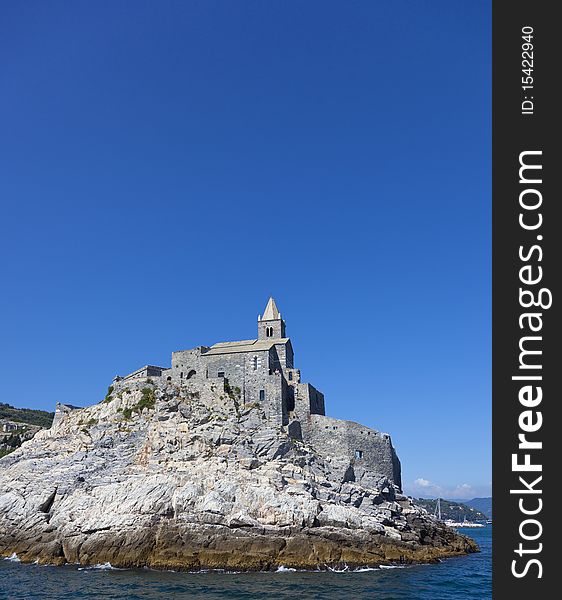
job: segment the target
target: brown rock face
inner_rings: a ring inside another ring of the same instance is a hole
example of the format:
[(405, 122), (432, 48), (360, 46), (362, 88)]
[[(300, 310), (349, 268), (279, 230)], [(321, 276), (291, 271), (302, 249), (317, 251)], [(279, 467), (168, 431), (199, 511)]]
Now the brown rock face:
[(221, 526), (197, 526), (183, 529), (170, 524), (158, 524), (153, 531), (137, 531), (132, 535), (109, 531), (78, 543), (71, 539), (63, 541), (39, 539), (13, 542), (3, 548), (6, 555), (16, 552), (22, 562), (99, 564), (108, 562), (117, 567), (144, 567), (180, 570), (221, 569), (234, 570), (269, 570), (281, 566), (305, 569), (327, 568), (340, 565), (357, 566), (371, 566), (392, 563), (434, 562), (440, 559), (478, 551), (472, 540), (455, 534), (443, 537), (440, 545), (421, 545), (417, 543), (388, 540), (385, 536), (346, 532), (333, 528), (304, 529), (299, 531), (264, 530), (260, 532), (234, 530)]

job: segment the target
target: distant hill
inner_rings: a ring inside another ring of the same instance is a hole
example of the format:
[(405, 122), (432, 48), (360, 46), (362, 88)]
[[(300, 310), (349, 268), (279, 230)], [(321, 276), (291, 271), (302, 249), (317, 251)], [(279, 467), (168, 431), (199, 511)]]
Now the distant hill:
[(0, 403), (0, 458), (8, 454), (21, 446), (26, 441), (32, 439), (37, 432), (41, 429), (50, 427), (54, 417), (54, 413), (40, 410), (16, 408), (10, 405), (4, 403)]
[(488, 518), (492, 518), (492, 497), (486, 497), (484, 498), (476, 498), (466, 501), (462, 501), (467, 505), (474, 508), (479, 511), (485, 514)]
[(4, 419), (6, 420), (15, 421), (32, 425), (36, 425), (40, 427), (47, 428), (51, 426), (54, 416), (54, 412), (50, 412), (39, 410), (23, 408), (16, 408), (8, 404), (0, 403), (0, 420)]
[[(485, 521), (488, 517), (484, 513), (462, 502), (441, 499), (441, 510), (442, 520), (451, 519), (455, 521), (462, 521), (466, 519), (468, 521)], [(414, 500), (415, 504), (424, 508), (431, 514), (434, 514), (437, 503), (437, 499), (429, 499), (419, 498)]]

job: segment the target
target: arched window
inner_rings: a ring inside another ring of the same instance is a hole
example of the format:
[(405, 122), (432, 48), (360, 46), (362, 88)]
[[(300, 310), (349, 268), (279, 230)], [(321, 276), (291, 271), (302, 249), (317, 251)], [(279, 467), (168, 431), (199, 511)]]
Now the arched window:
[(189, 379), (196, 375), (196, 371), (194, 370), (190, 370), (188, 373), (186, 378)]
[(172, 378), (170, 377), (172, 376), (168, 376), (167, 379), (167, 381), (171, 381)]

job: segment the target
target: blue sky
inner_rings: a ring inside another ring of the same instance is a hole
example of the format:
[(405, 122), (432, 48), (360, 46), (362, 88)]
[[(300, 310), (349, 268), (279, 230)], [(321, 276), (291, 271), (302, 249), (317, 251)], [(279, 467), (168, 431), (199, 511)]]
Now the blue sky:
[(2, 403), (53, 410), (56, 401), (85, 405), (100, 401), (113, 377), (146, 364), (169, 364), (171, 351), (224, 340), (251, 338), (269, 295), (273, 294), (285, 318), (303, 377), (325, 392), (329, 415), (356, 420), (390, 433), (402, 461), (404, 485), (408, 493), (460, 497), (489, 494), (491, 475), (491, 256), (490, 5), (488, 1), (346, 2), (247, 1), (112, 2), (11, 2), (0, 7), (0, 112), (1, 116), (0, 177), (2, 274), (0, 359), (3, 367)]

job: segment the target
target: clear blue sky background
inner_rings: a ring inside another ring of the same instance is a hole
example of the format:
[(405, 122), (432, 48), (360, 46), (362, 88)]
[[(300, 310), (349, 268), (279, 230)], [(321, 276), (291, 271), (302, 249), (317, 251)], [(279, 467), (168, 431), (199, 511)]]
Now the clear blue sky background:
[(257, 315), (273, 293), (286, 320), (303, 377), (325, 392), (329, 415), (356, 420), (391, 433), (402, 461), (405, 490), (415, 494), (461, 496), (488, 495), (491, 476), (490, 93), (490, 6), (488, 1), (219, 1), (110, 2), (4, 2), (0, 8), (0, 168), (2, 287), (0, 298), (2, 386), (1, 402), (53, 410), (56, 401), (85, 405), (99, 401), (116, 373), (124, 374), (147, 363), (168, 365), (172, 350), (255, 336)]

